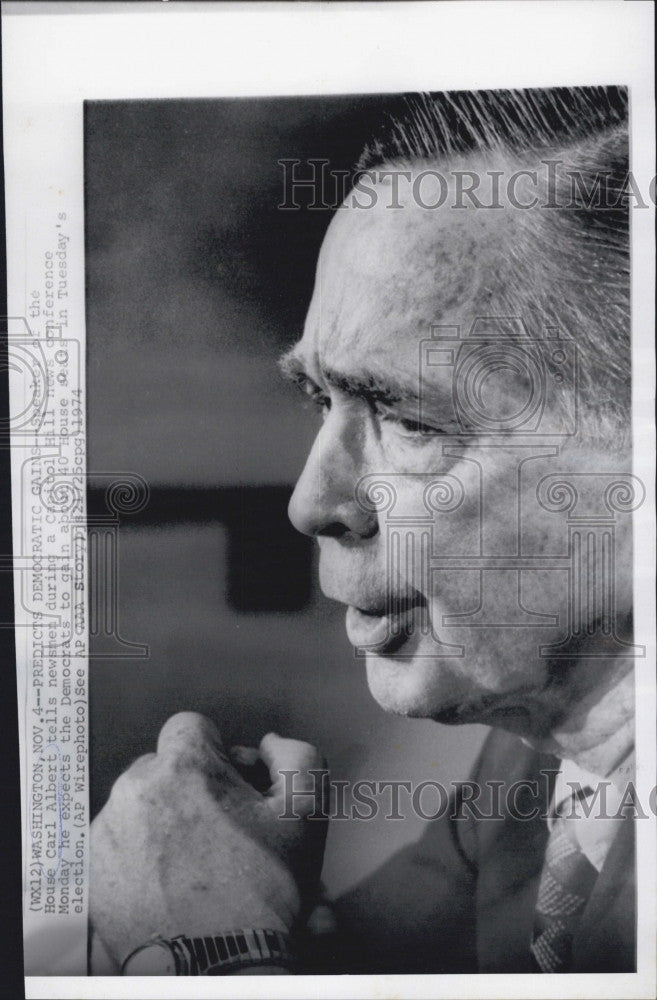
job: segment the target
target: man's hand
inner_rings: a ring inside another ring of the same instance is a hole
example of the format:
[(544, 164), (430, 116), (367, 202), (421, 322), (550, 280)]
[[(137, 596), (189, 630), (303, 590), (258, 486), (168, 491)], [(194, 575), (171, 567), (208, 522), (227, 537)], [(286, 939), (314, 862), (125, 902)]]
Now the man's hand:
[[(114, 784), (110, 798), (92, 825), (90, 914), (93, 928), (118, 964), (153, 934), (203, 936), (241, 927), (270, 928), (288, 932), (312, 904), (320, 874), (327, 824), (323, 818), (308, 819), (312, 812), (326, 812), (322, 798), (323, 781), (308, 772), (325, 767), (321, 755), (310, 745), (268, 733), (251, 759), (258, 756), (268, 768), (272, 787), (263, 795), (244, 780), (227, 755), (216, 726), (200, 714), (181, 713), (169, 719), (159, 735), (157, 753), (140, 757)], [(285, 812), (283, 770), (295, 770), (294, 790), (309, 789), (316, 794), (294, 797), (295, 819), (278, 817)], [(250, 753), (242, 749), (234, 758), (242, 764)]]

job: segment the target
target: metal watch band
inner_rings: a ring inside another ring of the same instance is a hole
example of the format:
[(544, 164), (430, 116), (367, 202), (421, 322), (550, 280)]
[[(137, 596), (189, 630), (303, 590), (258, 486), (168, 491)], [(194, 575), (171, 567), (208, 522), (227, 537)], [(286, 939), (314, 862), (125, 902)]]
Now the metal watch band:
[[(166, 946), (173, 956), (175, 964), (175, 976), (222, 975), (238, 969), (268, 965), (278, 965), (289, 968), (293, 963), (288, 937), (279, 931), (268, 929), (246, 929), (231, 930), (219, 935), (192, 938), (182, 935), (169, 939), (158, 938), (153, 944)], [(123, 970), (127, 970), (128, 964), (133, 955), (150, 946), (150, 942), (132, 952), (123, 963)]]

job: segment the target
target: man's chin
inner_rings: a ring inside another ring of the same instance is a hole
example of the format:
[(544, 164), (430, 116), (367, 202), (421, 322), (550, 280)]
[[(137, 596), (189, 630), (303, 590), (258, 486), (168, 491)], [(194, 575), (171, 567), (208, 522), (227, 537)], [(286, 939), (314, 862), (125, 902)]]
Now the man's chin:
[(366, 674), (371, 694), (384, 710), (391, 713), (416, 718), (430, 718), (449, 724), (472, 720), (463, 719), (463, 691), (459, 697), (453, 677), (447, 667), (436, 658), (406, 651), (404, 656), (367, 652), (366, 657)]
[(449, 659), (424, 655), (404, 656), (366, 653), (366, 673), (371, 695), (386, 712), (413, 718), (428, 718), (445, 725), (481, 724), (498, 727), (522, 735), (527, 732), (531, 717), (527, 709), (512, 695), (480, 690), (474, 685), (464, 684), (463, 677), (454, 674), (450, 669)]

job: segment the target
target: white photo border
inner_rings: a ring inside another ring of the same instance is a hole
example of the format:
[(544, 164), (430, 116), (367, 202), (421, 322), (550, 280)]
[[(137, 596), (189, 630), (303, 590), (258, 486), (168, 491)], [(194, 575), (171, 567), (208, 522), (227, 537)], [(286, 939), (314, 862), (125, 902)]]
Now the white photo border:
[[(618, 84), (630, 91), (632, 172), (640, 191), (648, 190), (654, 174), (653, 4), (592, 0), (449, 2), (254, 4), (250, 3), (158, 4), (4, 4), (3, 49), (9, 284), (9, 310), (23, 295), (21, 261), (24, 157), (51, 157), (57, 144), (60, 169), (73, 172), (81, 199), (82, 143), (82, 104), (83, 100), (376, 93)], [(655, 817), (637, 826), (638, 888), (638, 972), (634, 974), (577, 975), (411, 976), (241, 977), (178, 980), (75, 977), (26, 977), (26, 997), (370, 997), (375, 996), (434, 997), (653, 997), (656, 991), (656, 906)], [(637, 688), (637, 793), (645, 801), (655, 781), (655, 663), (654, 388), (654, 205), (632, 213), (633, 397), (634, 471), (649, 488), (648, 500), (635, 514), (636, 635), (648, 650)], [(68, 123), (62, 134), (56, 123)]]

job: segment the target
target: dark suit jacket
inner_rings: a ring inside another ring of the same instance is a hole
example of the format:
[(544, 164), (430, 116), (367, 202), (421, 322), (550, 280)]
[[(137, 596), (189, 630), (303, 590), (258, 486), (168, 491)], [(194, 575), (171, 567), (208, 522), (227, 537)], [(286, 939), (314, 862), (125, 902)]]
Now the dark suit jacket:
[[(548, 834), (545, 818), (559, 761), (531, 750), (515, 737), (495, 729), (485, 743), (472, 777), (483, 788), (475, 815), (464, 800), (472, 797), (470, 792), (457, 796), (449, 815), (432, 822), (419, 842), (404, 850), (336, 904), (343, 936), (323, 949), (322, 971), (410, 973), (531, 972), (529, 945), (531, 940), (535, 905)], [(613, 842), (578, 927), (573, 944), (573, 970), (581, 972), (619, 972), (635, 970), (635, 873), (633, 820), (625, 819)], [(495, 813), (495, 793), (503, 809), (503, 819), (481, 818)], [(515, 808), (508, 808), (506, 791), (516, 783)], [(532, 820), (519, 818), (537, 812)], [(500, 792), (486, 782), (496, 782)]]

